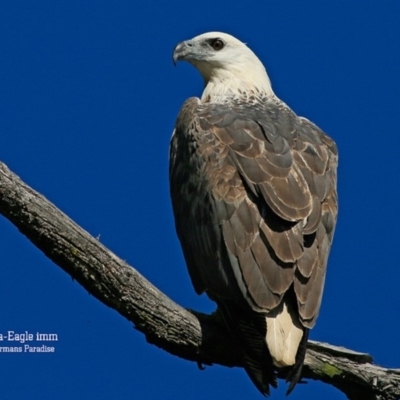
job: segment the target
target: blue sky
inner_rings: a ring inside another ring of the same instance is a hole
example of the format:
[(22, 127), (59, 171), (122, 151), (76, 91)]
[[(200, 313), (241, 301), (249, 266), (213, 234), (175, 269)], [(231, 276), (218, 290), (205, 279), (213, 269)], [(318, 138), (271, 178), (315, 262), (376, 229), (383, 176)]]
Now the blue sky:
[[(174, 69), (171, 57), (175, 43), (210, 30), (226, 31), (246, 42), (265, 63), (276, 93), (300, 115), (310, 118), (337, 141), (340, 154), (339, 180), (340, 214), (330, 260), (321, 314), (310, 338), (370, 353), (383, 366), (400, 367), (399, 325), (397, 313), (399, 304), (398, 207), (400, 201), (398, 151), (399, 146), (400, 50), (400, 1), (316, 1), (192, 2), (173, 0), (168, 2), (96, 1), (17, 1), (0, 3), (0, 160), (92, 234), (182, 306), (210, 313), (215, 307), (205, 296), (197, 297), (190, 282), (175, 233), (168, 189), (168, 146), (177, 113), (185, 98), (202, 93), (202, 80), (193, 67), (183, 64)], [(54, 354), (0, 354), (0, 394), (2, 399), (159, 399), (261, 399), (243, 371), (216, 366), (200, 371), (195, 364), (181, 360), (147, 343), (131, 323), (95, 299), (41, 253), (6, 220), (0, 216), (0, 269), (0, 331), (57, 333), (59, 339)], [(318, 398), (345, 399), (340, 392), (316, 381), (298, 386), (289, 399)], [(273, 392), (273, 399), (284, 399), (285, 385), (280, 381), (280, 389)]]

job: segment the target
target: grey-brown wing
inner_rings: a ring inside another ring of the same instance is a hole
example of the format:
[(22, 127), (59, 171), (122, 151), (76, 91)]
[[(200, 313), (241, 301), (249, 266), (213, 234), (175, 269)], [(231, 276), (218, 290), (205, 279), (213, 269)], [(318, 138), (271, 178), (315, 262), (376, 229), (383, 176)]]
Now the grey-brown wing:
[(176, 127), (171, 140), (170, 151), (170, 190), (176, 229), (182, 248), (191, 279), (197, 293), (199, 294), (205, 291), (216, 301), (215, 295), (228, 298), (233, 296), (240, 295), (240, 291), (234, 292), (235, 277), (229, 264), (229, 258), (227, 257), (219, 221), (221, 217), (221, 204), (214, 199), (208, 174), (209, 167), (208, 158), (217, 159), (223, 146), (216, 146), (217, 139), (211, 131), (203, 132), (199, 124), (198, 113), (199, 100), (195, 98), (189, 98), (183, 105), (177, 120)]
[[(293, 285), (297, 299), (301, 321), (307, 327), (313, 326), (319, 309), (328, 255), (337, 213), (336, 184), (336, 148), (334, 142), (309, 121), (299, 118), (282, 103), (220, 105), (212, 104), (201, 106), (193, 99), (185, 104), (179, 116), (171, 150), (171, 176), (171, 189), (178, 232), (194, 285), (198, 291), (207, 290), (212, 297), (237, 298), (238, 292), (255, 311), (269, 311), (278, 305), (286, 292)], [(184, 223), (180, 222), (189, 211), (195, 214)], [(182, 155), (183, 147), (187, 153)]]
[(310, 328), (314, 325), (320, 308), (328, 258), (336, 224), (338, 209), (337, 186), (337, 164), (338, 158), (336, 144), (312, 123), (305, 119), (300, 119), (300, 130), (303, 140), (294, 153), (295, 160), (307, 182), (315, 204), (312, 213), (308, 219), (309, 223), (304, 227), (304, 252), (302, 257), (297, 261), (296, 278), (294, 282), (294, 287), (299, 307), (300, 316), (304, 325)]

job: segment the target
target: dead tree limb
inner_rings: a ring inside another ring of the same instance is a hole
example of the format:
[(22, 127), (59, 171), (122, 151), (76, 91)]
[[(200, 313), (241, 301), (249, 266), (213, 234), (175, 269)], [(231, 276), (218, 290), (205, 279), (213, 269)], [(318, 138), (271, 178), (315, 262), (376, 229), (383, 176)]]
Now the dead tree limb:
[[(233, 343), (226, 342), (228, 335), (217, 315), (207, 315), (184, 309), (175, 303), (162, 293), (130, 266), (120, 259), (84, 230), (77, 225), (45, 198), (24, 183), (4, 165), (0, 162), (0, 213), (10, 221), (51, 260), (69, 274), (93, 295), (106, 305), (113, 308), (130, 321), (146, 336), (147, 341), (176, 356), (203, 364), (219, 364), (230, 367), (242, 367), (238, 352), (232, 351)], [(303, 378), (319, 380), (334, 386), (343, 392), (350, 400), (394, 400), (400, 398), (400, 369), (387, 369), (372, 364), (372, 357), (367, 354), (359, 353), (339, 347), (310, 341), (308, 347)]]

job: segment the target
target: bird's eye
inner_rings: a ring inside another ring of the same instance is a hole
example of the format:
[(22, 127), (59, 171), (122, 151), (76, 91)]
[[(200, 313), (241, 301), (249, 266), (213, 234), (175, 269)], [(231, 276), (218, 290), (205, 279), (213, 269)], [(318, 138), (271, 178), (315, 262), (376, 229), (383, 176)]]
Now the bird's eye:
[(213, 49), (217, 51), (220, 51), (224, 46), (224, 42), (220, 39), (213, 39), (210, 43)]

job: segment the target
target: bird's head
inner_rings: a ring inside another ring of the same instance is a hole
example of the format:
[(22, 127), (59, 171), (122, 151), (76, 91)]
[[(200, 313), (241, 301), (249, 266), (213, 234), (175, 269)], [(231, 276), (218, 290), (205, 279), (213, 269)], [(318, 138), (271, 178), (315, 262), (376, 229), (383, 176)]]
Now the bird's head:
[(181, 60), (189, 62), (197, 68), (203, 77), (205, 84), (205, 89), (202, 97), (202, 101), (216, 101), (225, 99), (227, 97), (237, 96), (241, 92), (249, 92), (253, 91), (258, 92), (264, 95), (273, 95), (270, 82), (264, 66), (255, 54), (243, 43), (234, 37), (228, 34), (219, 32), (209, 32), (179, 43), (175, 48), (173, 54), (174, 63)]

